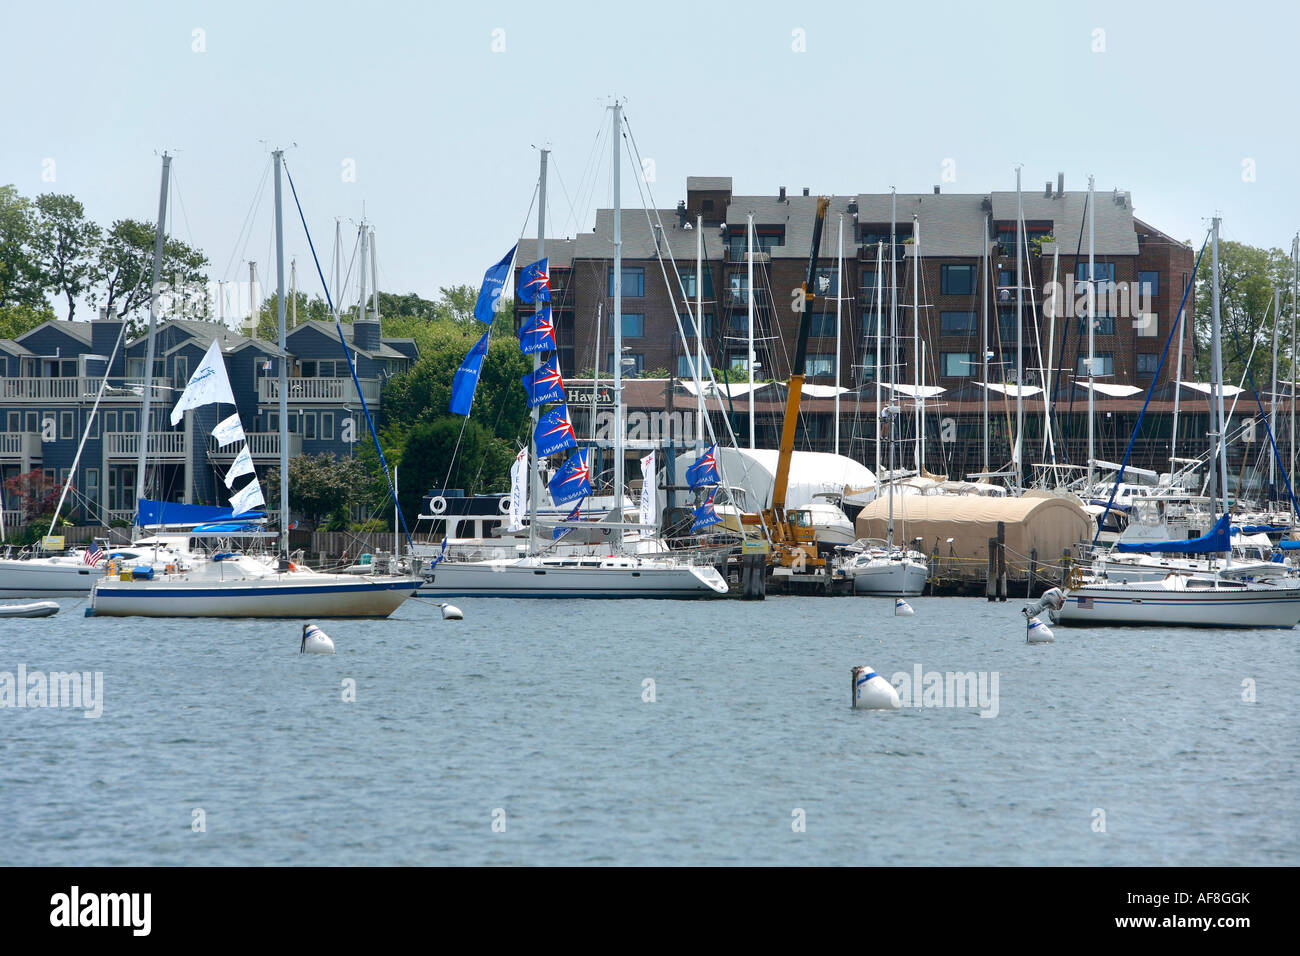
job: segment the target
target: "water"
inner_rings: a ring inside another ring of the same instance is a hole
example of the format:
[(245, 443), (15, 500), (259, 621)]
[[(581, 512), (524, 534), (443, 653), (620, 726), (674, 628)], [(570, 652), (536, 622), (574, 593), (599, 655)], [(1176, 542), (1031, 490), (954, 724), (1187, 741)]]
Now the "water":
[[(103, 671), (103, 716), (88, 720), (76, 709), (0, 709), (0, 863), (9, 864), (1140, 864), (1300, 864), (1297, 830), (1297, 631), (1057, 630), (1055, 645), (1027, 646), (1017, 603), (989, 604), (981, 599), (914, 599), (915, 618), (894, 618), (891, 600), (774, 597), (762, 603), (460, 601), (466, 620), (446, 623), (430, 605), (409, 602), (386, 622), (320, 622), (339, 647), (334, 657), (299, 656), (297, 622), (83, 619), (78, 601), (50, 620), (0, 621), (0, 669)], [(997, 715), (982, 718), (978, 707), (926, 707), (889, 713), (850, 710), (850, 669), (862, 662), (889, 676), (912, 670), (998, 672)], [(1242, 702), (1245, 679), (1253, 680), (1257, 703)], [(655, 702), (642, 701), (646, 678), (654, 680)], [(355, 703), (342, 700), (347, 679), (355, 681)]]

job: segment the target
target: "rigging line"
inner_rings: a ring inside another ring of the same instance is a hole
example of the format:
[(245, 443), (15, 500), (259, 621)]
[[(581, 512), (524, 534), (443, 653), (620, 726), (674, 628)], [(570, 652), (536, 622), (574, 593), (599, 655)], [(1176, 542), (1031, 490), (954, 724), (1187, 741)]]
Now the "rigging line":
[[(1063, 369), (1069, 328), (1073, 325), (1077, 326), (1075, 358), (1076, 362), (1074, 379), (1071, 384), (1070, 399), (1066, 415), (1062, 438), (1063, 456), (1069, 463), (1070, 424), (1074, 418), (1074, 402), (1077, 391), (1077, 361), (1083, 348), (1084, 332), (1071, 307), (1070, 318), (1075, 318), (1076, 322), (1067, 321), (1063, 332), (1056, 379), (1056, 385), (1053, 390), (1052, 402), (1055, 406), (1060, 384), (1060, 376)], [(1093, 196), (1089, 194), (1085, 199), (1080, 221), (1074, 261), (1075, 274), (1077, 277), (1085, 223), (1089, 214), (1089, 206)], [(1095, 276), (1089, 275), (1090, 287)], [(1093, 322), (1093, 316), (1089, 315), (1088, 321)], [(1095, 303), (1095, 294), (1091, 300)]]
[(271, 169), (272, 162), (269, 156), (264, 167), (262, 178), (255, 189), (253, 198), (232, 248), (232, 252), (222, 276), (222, 281), (230, 281), (231, 270), (238, 255), (246, 246), (251, 233), (251, 223), (260, 204)]
[(376, 448), (392, 500), (395, 506), (408, 546), (413, 547), (414, 543), (406, 524), (392, 481), (392, 476), (378, 438), (364, 393), (360, 385), (351, 351), (348, 347), (332, 303), (326, 281), (305, 218), (292, 177), (281, 154), (281, 164), (285, 171), (304, 230), (318, 275), (326, 294), (328, 304), (335, 315), (335, 323), (339, 338), (349, 365), (354, 384)]

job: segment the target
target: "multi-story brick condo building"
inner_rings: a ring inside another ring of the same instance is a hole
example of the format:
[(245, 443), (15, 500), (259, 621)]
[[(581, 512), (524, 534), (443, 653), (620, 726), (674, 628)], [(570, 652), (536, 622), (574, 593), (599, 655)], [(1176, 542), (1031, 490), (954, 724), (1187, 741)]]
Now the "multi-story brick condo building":
[[(0, 340), (0, 476), (7, 478), (39, 468), (50, 478), (67, 479), (105, 373), (109, 381), (72, 482), (77, 492), (67, 513), (74, 519), (94, 524), (133, 520), (147, 336), (140, 336), (123, 345), (110, 369), (108, 363), (123, 324), (115, 318), (86, 322), (50, 321), (12, 340)], [(220, 477), (241, 446), (219, 447), (208, 437), (213, 425), (234, 410), (224, 405), (189, 410), (176, 428), (170, 425), (170, 410), (214, 338), (220, 339), (239, 413), (259, 472), (280, 462), (278, 352), (276, 344), (244, 336), (219, 323), (177, 319), (158, 323), (155, 340), (154, 394), (147, 452), (147, 490), (150, 497), (192, 503), (225, 504), (227, 491)], [(314, 452), (348, 456), (367, 435), (357, 393), (333, 325), (309, 320), (288, 330), (290, 455)], [(381, 387), (385, 377), (407, 369), (417, 356), (414, 340), (381, 338), (379, 322), (371, 320), (343, 326), (355, 358), (361, 388), (372, 411), (379, 408)], [(6, 498), (5, 521), (19, 521)]]

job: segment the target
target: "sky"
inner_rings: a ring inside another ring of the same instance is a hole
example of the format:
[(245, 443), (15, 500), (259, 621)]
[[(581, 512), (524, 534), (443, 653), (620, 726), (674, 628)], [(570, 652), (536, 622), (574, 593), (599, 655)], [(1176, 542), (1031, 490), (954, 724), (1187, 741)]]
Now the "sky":
[[(19, 4), (9, 0), (2, 18), (10, 93), (0, 140), (0, 180), (25, 194), (73, 193), (99, 223), (156, 216), (160, 153), (175, 155), (170, 233), (206, 251), (212, 279), (241, 280), (253, 258), (264, 281), (270, 273), (273, 232), (268, 151), (282, 146), (326, 272), (339, 220), (349, 255), (362, 212), (375, 228), (381, 288), (433, 297), (441, 286), (477, 282), (519, 236), (536, 234), (529, 212), (542, 145), (552, 150), (546, 232), (563, 237), (592, 228), (595, 208), (610, 206), (609, 102), (621, 98), (658, 207), (676, 206), (688, 175), (730, 175), (737, 194), (775, 194), (780, 186), (828, 193), (1010, 190), (1022, 165), (1024, 189), (1035, 191), (1064, 171), (1066, 187), (1131, 190), (1136, 216), (1175, 237), (1199, 242), (1217, 212), (1225, 239), (1287, 249), (1300, 224), (1294, 72), (1300, 5), (1292, 3), (726, 3), (341, 3), (172, 2)], [(298, 261), (300, 289), (321, 291), (285, 183), (286, 256)], [(624, 160), (623, 206), (639, 209), (634, 163)]]

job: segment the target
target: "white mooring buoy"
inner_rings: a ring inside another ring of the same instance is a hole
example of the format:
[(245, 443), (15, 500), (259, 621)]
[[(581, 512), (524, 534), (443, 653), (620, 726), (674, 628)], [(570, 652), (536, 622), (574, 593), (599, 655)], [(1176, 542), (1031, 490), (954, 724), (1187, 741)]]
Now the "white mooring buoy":
[(901, 598), (897, 598), (895, 606), (895, 616), (911, 616), (915, 613), (910, 604)]
[(463, 613), (459, 608), (449, 604), (443, 603), (438, 605), (442, 611), (442, 616), (444, 620), (463, 620)]
[(1032, 617), (1027, 620), (1026, 641), (1031, 644), (1054, 642), (1054, 635), (1050, 628), (1037, 617)]
[(335, 647), (333, 641), (314, 624), (304, 625), (302, 639), (300, 646), (300, 654), (335, 654)]
[(1066, 597), (1064, 592), (1059, 588), (1051, 588), (1044, 592), (1042, 596), (1022, 607), (1022, 613), (1026, 619), (1026, 642), (1033, 644), (1054, 642), (1054, 633), (1038, 616), (1047, 610), (1060, 610), (1064, 605)]
[(854, 667), (852, 671), (852, 705), (854, 709), (899, 709), (901, 705), (896, 689), (868, 665)]

